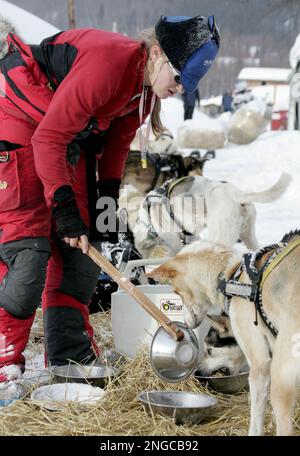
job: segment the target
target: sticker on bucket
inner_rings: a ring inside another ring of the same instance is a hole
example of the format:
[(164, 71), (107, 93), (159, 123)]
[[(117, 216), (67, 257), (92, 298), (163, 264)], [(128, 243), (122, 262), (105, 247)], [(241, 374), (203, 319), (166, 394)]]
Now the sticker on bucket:
[(183, 315), (183, 305), (182, 301), (180, 297), (162, 297), (164, 298), (159, 298), (159, 307), (161, 311), (169, 315)]

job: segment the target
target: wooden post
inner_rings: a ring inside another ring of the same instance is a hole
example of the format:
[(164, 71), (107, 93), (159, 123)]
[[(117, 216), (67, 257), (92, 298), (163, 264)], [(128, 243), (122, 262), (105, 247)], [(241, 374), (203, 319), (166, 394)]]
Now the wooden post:
[(69, 29), (72, 29), (76, 28), (75, 15), (75, 13), (74, 0), (68, 0), (68, 11), (69, 25)]

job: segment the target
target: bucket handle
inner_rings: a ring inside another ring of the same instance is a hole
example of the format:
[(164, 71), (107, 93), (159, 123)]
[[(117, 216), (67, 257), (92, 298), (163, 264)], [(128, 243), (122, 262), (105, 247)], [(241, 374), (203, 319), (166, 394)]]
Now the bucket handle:
[(142, 266), (151, 265), (159, 265), (169, 260), (171, 258), (169, 257), (154, 257), (156, 258), (152, 258), (133, 260), (128, 261), (123, 271), (122, 271), (124, 276), (128, 278), (129, 278), (131, 273), (134, 268)]

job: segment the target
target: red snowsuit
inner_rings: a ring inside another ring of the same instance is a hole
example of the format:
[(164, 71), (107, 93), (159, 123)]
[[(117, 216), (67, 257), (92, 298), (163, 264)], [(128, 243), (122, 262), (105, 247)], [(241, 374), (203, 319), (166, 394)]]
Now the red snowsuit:
[[(14, 35), (9, 36), (10, 53), (0, 63), (0, 247), (15, 247), (14, 241), (50, 238), (52, 197), (55, 191), (66, 184), (72, 186), (82, 218), (88, 227), (90, 222), (87, 189), (89, 176), (86, 172), (85, 160), (88, 150), (70, 148), (79, 133), (83, 131), (97, 134), (106, 131), (102, 148), (97, 156), (99, 181), (122, 177), (130, 144), (140, 123), (138, 107), (142, 90), (147, 53), (145, 45), (118, 34), (92, 29), (81, 29), (63, 32), (43, 41), (40, 46), (28, 46)], [(94, 348), (92, 328), (89, 324), (87, 304), (93, 289), (89, 283), (89, 293), (81, 298), (80, 283), (75, 294), (65, 283), (67, 267), (65, 261), (69, 253), (52, 245), (52, 255), (48, 264), (46, 285), (43, 294), (43, 309), (45, 325), (46, 351), (53, 351), (49, 361), (63, 365), (68, 357), (77, 361)], [(12, 313), (8, 296), (2, 297), (0, 289), (0, 336), (6, 340), (6, 346), (11, 348), (8, 356), (0, 352), (0, 365), (19, 362), (23, 359), (21, 354), (27, 343), (35, 309), (29, 307), (26, 312), (26, 297), (22, 312), (18, 308), (18, 304), (14, 301)], [(14, 272), (8, 252), (4, 249), (0, 271), (4, 280), (0, 288), (6, 286), (5, 277)], [(150, 113), (150, 92), (145, 103), (143, 121)], [(81, 353), (77, 346), (85, 341), (89, 347)], [(77, 279), (76, 262), (73, 267), (75, 289)], [(44, 245), (36, 248), (44, 253), (48, 250)], [(84, 256), (76, 249), (72, 249), (72, 254)], [(77, 340), (74, 336), (75, 332), (82, 334)], [(23, 271), (20, 263), (18, 271)], [(69, 310), (72, 315), (68, 320)], [(56, 343), (55, 338), (61, 339)]]

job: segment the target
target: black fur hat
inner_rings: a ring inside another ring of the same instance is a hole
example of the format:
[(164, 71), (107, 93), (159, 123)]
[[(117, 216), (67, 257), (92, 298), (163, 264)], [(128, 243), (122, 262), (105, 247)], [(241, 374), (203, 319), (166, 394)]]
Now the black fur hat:
[[(179, 16), (161, 16), (155, 27), (156, 36), (161, 47), (167, 57), (173, 66), (180, 74), (190, 59), (202, 47), (203, 53), (198, 52), (197, 57), (193, 59), (193, 76), (192, 76), (194, 86), (195, 77), (195, 67), (198, 65), (203, 67), (201, 74), (199, 73), (198, 81), (205, 73), (216, 56), (220, 42), (220, 36), (213, 16), (206, 17), (200, 16), (191, 17)], [(189, 78), (189, 68), (185, 73)]]

